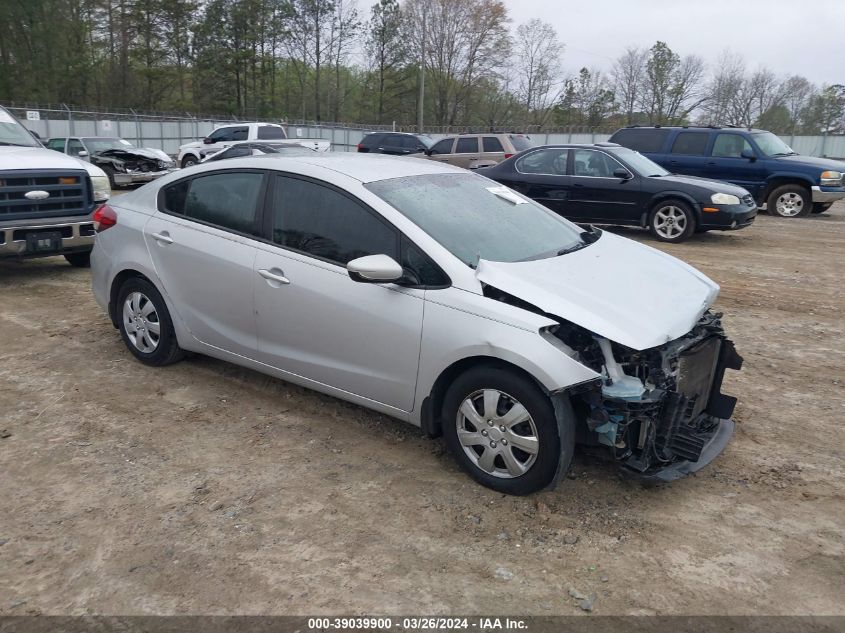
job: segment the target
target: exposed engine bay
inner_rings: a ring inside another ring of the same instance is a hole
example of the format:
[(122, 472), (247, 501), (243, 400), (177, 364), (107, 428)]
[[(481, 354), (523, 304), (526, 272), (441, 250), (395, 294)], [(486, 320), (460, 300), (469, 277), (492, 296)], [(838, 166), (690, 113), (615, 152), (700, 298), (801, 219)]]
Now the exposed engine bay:
[(90, 156), (91, 162), (105, 169), (116, 185), (120, 185), (147, 182), (168, 173), (174, 169), (175, 163), (167, 155), (160, 151), (143, 148), (128, 147), (124, 149), (113, 148), (100, 151)]
[(707, 311), (687, 334), (658, 347), (636, 350), (611, 341), (487, 285), (483, 290), (486, 296), (542, 314), (558, 322), (547, 331), (565, 344), (568, 354), (600, 375), (600, 379), (574, 387), (568, 394), (580, 424), (576, 434), (576, 441), (581, 445), (603, 447), (630, 472), (659, 480), (673, 480), (699, 469), (721, 452), (734, 427), (730, 419), (737, 399), (720, 392), (725, 369), (741, 369), (742, 360), (721, 326), (721, 314)]

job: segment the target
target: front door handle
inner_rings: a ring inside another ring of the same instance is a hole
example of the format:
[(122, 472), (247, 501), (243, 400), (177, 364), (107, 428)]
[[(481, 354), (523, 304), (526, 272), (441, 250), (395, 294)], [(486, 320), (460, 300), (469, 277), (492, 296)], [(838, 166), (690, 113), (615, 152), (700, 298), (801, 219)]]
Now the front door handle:
[(258, 271), (260, 276), (269, 281), (284, 285), (290, 284), (290, 280), (284, 276), (284, 272), (277, 268), (271, 269), (261, 269)]
[(165, 245), (172, 244), (173, 240), (166, 231), (161, 233), (152, 233), (152, 237), (158, 242)]

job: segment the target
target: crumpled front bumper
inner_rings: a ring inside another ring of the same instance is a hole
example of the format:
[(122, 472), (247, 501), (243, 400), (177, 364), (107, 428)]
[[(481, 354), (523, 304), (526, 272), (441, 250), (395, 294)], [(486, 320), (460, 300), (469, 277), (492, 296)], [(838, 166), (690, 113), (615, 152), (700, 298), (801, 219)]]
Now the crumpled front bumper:
[(116, 185), (124, 185), (146, 183), (171, 173), (176, 169), (168, 169), (152, 172), (147, 172), (135, 171), (122, 173), (117, 171), (114, 175), (114, 180)]

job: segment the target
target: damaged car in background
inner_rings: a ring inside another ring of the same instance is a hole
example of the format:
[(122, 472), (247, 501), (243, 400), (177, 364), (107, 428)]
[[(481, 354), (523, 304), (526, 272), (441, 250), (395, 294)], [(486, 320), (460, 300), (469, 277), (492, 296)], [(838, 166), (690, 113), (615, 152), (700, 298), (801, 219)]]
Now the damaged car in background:
[(163, 151), (153, 148), (137, 148), (125, 139), (109, 137), (60, 137), (49, 139), (46, 143), (47, 147), (90, 162), (98, 166), (108, 175), (112, 188), (129, 185), (146, 183), (169, 173), (175, 169), (175, 161)]
[(210, 163), (162, 179), (104, 205), (97, 211), (98, 233), (92, 260), (92, 289), (131, 353), (140, 361), (157, 367), (178, 361), (189, 351), (227, 360), (418, 425), (430, 436), (442, 435), (455, 460), (478, 483), (508, 494), (526, 494), (557, 484), (570, 465), (576, 443), (600, 451), (627, 472), (649, 480), (669, 481), (699, 470), (722, 452), (732, 435), (735, 398), (721, 393), (724, 374), (742, 363), (712, 306), (720, 287), (696, 269), (660, 251), (608, 232), (581, 228), (526, 197), (480, 175), (445, 164), (366, 154), (314, 154), (310, 156), (255, 156)]

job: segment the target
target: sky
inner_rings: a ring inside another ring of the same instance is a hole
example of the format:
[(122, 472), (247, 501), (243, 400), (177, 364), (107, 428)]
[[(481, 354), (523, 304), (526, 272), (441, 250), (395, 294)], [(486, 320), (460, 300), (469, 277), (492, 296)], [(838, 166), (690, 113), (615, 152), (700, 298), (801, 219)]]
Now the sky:
[(779, 75), (800, 74), (815, 83), (845, 83), (845, 2), (830, 0), (503, 0), (512, 20), (512, 27), (536, 17), (554, 26), (566, 48), (563, 61), (565, 74), (574, 74), (583, 66), (609, 69), (615, 59), (629, 46), (650, 47), (658, 40), (665, 41), (677, 54), (697, 54), (711, 65), (725, 48), (744, 57), (748, 70), (764, 65)]

